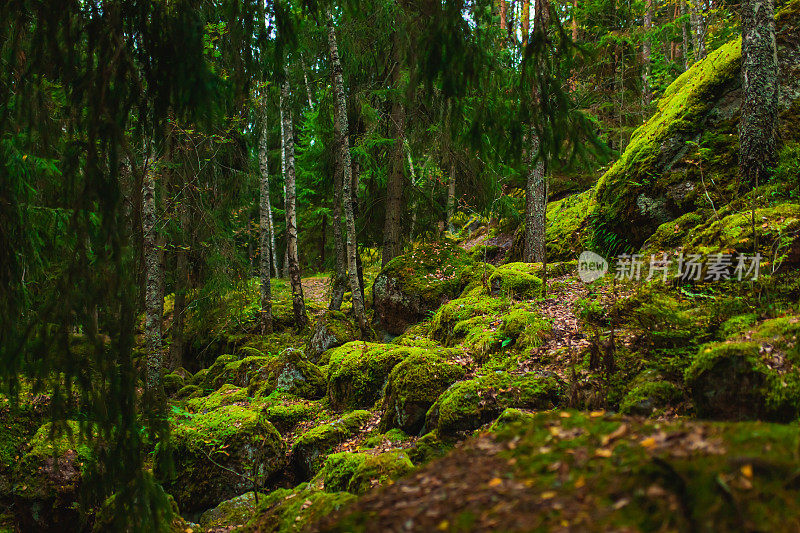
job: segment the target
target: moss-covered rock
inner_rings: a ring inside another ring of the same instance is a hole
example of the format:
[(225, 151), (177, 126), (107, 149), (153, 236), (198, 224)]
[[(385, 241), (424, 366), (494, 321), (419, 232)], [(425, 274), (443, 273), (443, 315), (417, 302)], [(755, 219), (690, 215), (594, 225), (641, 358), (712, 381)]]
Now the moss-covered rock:
[(436, 429), (440, 435), (444, 436), (472, 430), (495, 419), (505, 408), (516, 407), (539, 410), (552, 408), (560, 403), (565, 389), (564, 383), (555, 375), (530, 373), (518, 376), (506, 373), (493, 372), (473, 379), (455, 383), (440, 396), (427, 413), (425, 425), (425, 429), (430, 430)]
[(359, 331), (355, 324), (343, 313), (339, 311), (328, 310), (318, 318), (314, 325), (313, 333), (308, 343), (306, 352), (310, 360), (316, 362), (322, 354), (328, 350), (359, 339)]
[(511, 263), (501, 266), (496, 269), (489, 279), (492, 294), (497, 295), (501, 294), (510, 298), (527, 300), (536, 298), (541, 296), (542, 287), (543, 281), (533, 273), (541, 269), (534, 264), (522, 263)]
[(358, 465), (347, 486), (347, 491), (358, 495), (363, 494), (375, 486), (384, 484), (389, 481), (393, 481), (413, 471), (414, 467), (405, 450), (385, 452), (379, 455), (369, 455)]
[(425, 352), (412, 355), (397, 365), (390, 374), (384, 399), (380, 428), (382, 432), (394, 428), (399, 428), (410, 434), (418, 434), (424, 423), (426, 413), (438, 396), (454, 382), (463, 378), (465, 371), (460, 365), (451, 362), (437, 352)]
[(284, 467), (284, 443), (279, 433), (263, 415), (255, 410), (237, 405), (224, 405), (210, 412), (193, 414), (186, 412), (175, 415), (172, 420), (173, 428), (173, 454), (175, 465), (175, 476), (169, 479), (162, 480), (166, 490), (174, 496), (181, 509), (185, 511), (197, 511), (207, 509), (245, 492), (253, 487), (253, 475), (262, 481)]
[(176, 392), (183, 388), (185, 384), (184, 377), (179, 374), (171, 373), (164, 376), (163, 380), (163, 384), (165, 393), (169, 396), (173, 396)]
[(14, 404), (6, 397), (0, 394), (0, 500), (11, 495), (12, 487), (12, 475), (14, 466), (18, 463), (24, 452), (27, 443), (40, 426), (45, 414), (45, 405), (35, 403), (34, 398), (21, 398), (25, 403)]
[(218, 378), (223, 374), (227, 365), (234, 362), (239, 361), (239, 357), (232, 354), (224, 354), (219, 356), (211, 366), (207, 369), (202, 370), (195, 374), (195, 383), (204, 390), (209, 392), (216, 389), (226, 381), (219, 382)]
[(430, 329), (430, 337), (447, 345), (451, 345), (469, 331), (469, 327), (462, 326), (457, 333), (456, 328), (458, 324), (479, 317), (489, 317), (494, 318), (509, 308), (509, 302), (483, 294), (479, 290), (473, 293), (453, 300), (440, 307), (432, 319)]
[(272, 356), (250, 355), (244, 357), (229, 361), (225, 363), (221, 370), (216, 371), (213, 365), (210, 370), (214, 369), (216, 376), (209, 380), (212, 388), (218, 388), (225, 384), (231, 384), (240, 387), (247, 387), (253, 384), (254, 378), (258, 377), (258, 371), (265, 366), (275, 363), (280, 358)]
[(347, 490), (351, 479), (358, 469), (367, 460), (367, 455), (362, 453), (341, 452), (329, 455), (326, 459), (323, 467), (318, 476), (322, 476), (324, 483), (324, 489), (328, 492), (337, 492)]
[(207, 396), (188, 399), (186, 405), (188, 411), (194, 413), (205, 413), (226, 405), (240, 405), (245, 406), (249, 404), (247, 390), (233, 385), (227, 384)]
[(371, 407), (380, 397), (390, 372), (395, 366), (412, 353), (422, 351), (421, 349), (389, 344), (358, 342), (352, 342), (334, 350), (331, 354), (328, 373), (327, 395), (334, 407), (351, 409)]
[(174, 396), (176, 399), (181, 400), (197, 397), (203, 394), (203, 390), (199, 386), (195, 385), (186, 385), (177, 391)]
[(693, 402), (699, 416), (707, 418), (734, 420), (760, 419), (778, 421), (786, 421), (796, 418), (800, 412), (800, 376), (795, 365), (776, 353), (777, 359), (773, 357), (772, 350), (766, 351), (761, 343), (753, 341), (711, 343), (700, 348), (684, 378), (691, 389)]
[(388, 263), (376, 278), (373, 287), (373, 303), (375, 321), (378, 328), (396, 335), (401, 334), (407, 327), (424, 319), (427, 315), (448, 300), (458, 296), (468, 281), (462, 278), (463, 273), (471, 274), (470, 269), (475, 263), (463, 248), (453, 243), (442, 242), (422, 245), (407, 254), (397, 257)]
[(252, 533), (268, 531), (293, 532), (305, 531), (312, 524), (350, 505), (356, 500), (356, 496), (346, 491), (338, 492), (329, 492), (321, 490), (309, 483), (303, 483), (292, 489), (277, 489), (259, 501), (255, 517), (243, 528), (236, 530), (245, 533)]
[(24, 455), (14, 467), (13, 478), (14, 482), (13, 491), (16, 515), (19, 526), (26, 531), (40, 531), (51, 530), (70, 531), (80, 520), (77, 503), (84, 472), (92, 456), (90, 448), (79, 439), (80, 429), (77, 422), (69, 421), (64, 425), (62, 433), (54, 433), (54, 426), (50, 423), (41, 426), (27, 444)]
[(509, 426), (516, 425), (522, 426), (521, 425), (529, 423), (536, 418), (533, 413), (514, 408), (506, 408), (492, 424), (489, 431), (495, 432), (499, 431)]
[[(255, 493), (249, 492), (222, 502), (215, 507), (204, 512), (199, 519), (199, 524), (203, 531), (213, 530), (217, 528), (224, 528), (243, 525), (253, 518), (257, 507)], [(263, 494), (259, 494), (259, 499), (266, 496)]]
[(619, 410), (622, 414), (627, 414), (643, 416), (649, 416), (668, 406), (674, 405), (681, 401), (683, 394), (679, 388), (673, 383), (665, 380), (660, 380), (656, 381), (646, 381), (639, 383), (635, 383), (626, 394), (620, 403)]
[(436, 430), (429, 432), (417, 439), (412, 447), (407, 450), (411, 461), (416, 465), (421, 465), (434, 459), (442, 457), (452, 450), (456, 443), (455, 439), (447, 438), (441, 438)]
[(294, 349), (286, 349), (277, 357), (270, 358), (266, 363), (250, 373), (248, 392), (253, 396), (267, 396), (275, 391), (284, 392), (308, 399), (318, 399), (325, 395), (326, 379), (321, 369), (316, 365), (310, 362), (300, 350)]
[(319, 412), (320, 408), (318, 404), (305, 401), (299, 399), (296, 401), (291, 401), (285, 400), (267, 407), (264, 412), (269, 421), (282, 433), (288, 432), (301, 422), (311, 420)]
[(355, 434), (359, 429), (370, 417), (370, 413), (362, 410), (353, 411), (334, 421), (317, 426), (299, 436), (292, 449), (292, 462), (297, 473), (302, 479), (310, 479), (321, 467), (325, 458), (337, 444), (343, 442)]

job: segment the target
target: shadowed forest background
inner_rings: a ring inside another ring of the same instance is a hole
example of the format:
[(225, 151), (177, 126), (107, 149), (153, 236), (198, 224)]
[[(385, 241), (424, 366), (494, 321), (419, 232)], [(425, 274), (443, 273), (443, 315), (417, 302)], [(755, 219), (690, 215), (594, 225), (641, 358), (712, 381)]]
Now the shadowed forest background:
[[(290, 2), (283, 0), (8, 0), (0, 12), (0, 531), (267, 531), (800, 530), (800, 305), (800, 0), (537, 0)], [(607, 259), (607, 275), (586, 279), (586, 250)]]

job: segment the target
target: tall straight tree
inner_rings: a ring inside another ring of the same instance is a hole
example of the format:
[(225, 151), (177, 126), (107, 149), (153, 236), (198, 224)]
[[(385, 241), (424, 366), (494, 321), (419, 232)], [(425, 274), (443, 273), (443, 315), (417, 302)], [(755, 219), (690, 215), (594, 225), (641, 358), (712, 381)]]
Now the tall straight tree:
[(145, 389), (147, 408), (156, 413), (163, 413), (166, 409), (166, 401), (163, 384), (162, 318), (163, 314), (163, 300), (161, 256), (158, 245), (156, 223), (157, 219), (155, 194), (156, 166), (154, 162), (148, 162), (143, 179), (142, 207), (143, 251), (146, 275), (145, 296), (145, 322), (146, 356)]
[(296, 193), (293, 120), (290, 104), (290, 85), (287, 72), (285, 72), (285, 78), (281, 88), (280, 101), (280, 111), (282, 124), (285, 195), (286, 250), (287, 267), (292, 292), (293, 308), (295, 323), (300, 329), (309, 324), (305, 306), (299, 265), (296, 204), (297, 200)]
[[(344, 202), (343, 208), (346, 222), (346, 242), (347, 266), (352, 294), (353, 310), (360, 328), (365, 331), (367, 327), (362, 288), (358, 274), (356, 235), (351, 188), (353, 183), (352, 168), (348, 138), (348, 126), (342, 67), (338, 51), (332, 12), (328, 10), (326, 14), (328, 30), (328, 40), (335, 95), (335, 119), (334, 123), (336, 138), (339, 142), (340, 161), (343, 189), (342, 194)], [(337, 226), (334, 231), (340, 231)]]
[[(740, 154), (740, 163), (742, 174), (756, 187), (766, 182), (776, 161), (776, 134), (779, 94), (775, 20), (774, 15), (774, 0), (744, 0), (741, 5), (742, 35), (742, 78), (744, 93), (739, 132)], [(753, 207), (751, 219), (755, 250), (758, 242), (755, 225), (755, 207)]]
[(643, 63), (642, 80), (642, 102), (645, 109), (649, 106), (651, 99), (650, 77), (652, 68), (651, 61), (651, 41), (650, 33), (652, 29), (653, 21), (653, 0), (646, 0), (644, 16), (644, 30), (645, 34), (643, 39), (642, 48), (642, 59)]
[(692, 33), (692, 38), (695, 56), (694, 57), (695, 61), (699, 61), (705, 58), (706, 54), (705, 45), (705, 22), (700, 0), (689, 0), (690, 18), (690, 22)]
[[(389, 261), (400, 254), (402, 249), (401, 232), (405, 162), (404, 158), (405, 108), (402, 98), (402, 92), (401, 37), (398, 20), (395, 25), (393, 36), (391, 81), (395, 92), (391, 110), (390, 118), (394, 141), (392, 149), (389, 173), (387, 181), (386, 208), (383, 237), (382, 260), (382, 266), (386, 266)], [(401, 7), (396, 7), (397, 18), (401, 18)]]
[(259, 225), (259, 241), (260, 245), (259, 256), (259, 271), (261, 288), (260, 293), (260, 303), (261, 325), (262, 334), (271, 333), (273, 328), (272, 321), (271, 287), (270, 276), (271, 239), (272, 233), (268, 167), (267, 149), (268, 143), (268, 128), (266, 107), (265, 103), (262, 107), (261, 119), (262, 127), (259, 142), (260, 194)]

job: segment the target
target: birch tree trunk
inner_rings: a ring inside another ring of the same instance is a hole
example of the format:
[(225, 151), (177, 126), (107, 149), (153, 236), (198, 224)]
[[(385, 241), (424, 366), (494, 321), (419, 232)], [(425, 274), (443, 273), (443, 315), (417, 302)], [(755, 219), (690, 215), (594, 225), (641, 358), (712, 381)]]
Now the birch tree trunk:
[(190, 228), (188, 199), (184, 193), (178, 201), (178, 214), (183, 240), (177, 251), (176, 263), (175, 298), (172, 322), (172, 342), (170, 346), (171, 353), (170, 357), (172, 368), (183, 367), (184, 337), (184, 330), (186, 307), (186, 294), (188, 289), (189, 263), (189, 241)]
[(642, 85), (642, 95), (643, 107), (647, 108), (651, 101), (650, 79), (651, 71), (651, 45), (649, 32), (652, 30), (653, 10), (653, 0), (647, 0), (644, 16), (644, 29), (646, 33), (643, 40), (642, 49), (643, 62)]
[(448, 182), (447, 211), (447, 220), (448, 230), (451, 234), (454, 233), (453, 219), (455, 210), (456, 175), (455, 172), (455, 162), (451, 161), (450, 175)]
[(699, 61), (705, 58), (706, 53), (705, 48), (705, 25), (702, 10), (699, 4), (699, 0), (690, 0), (689, 10), (690, 8), (690, 21), (692, 32), (692, 38), (695, 55), (694, 60)]
[(524, 246), (524, 261), (530, 263), (545, 261), (545, 229), (546, 189), (545, 168), (543, 158), (540, 152), (540, 141), (536, 132), (532, 130), (531, 135), (530, 153), (531, 165), (527, 180), (526, 193), (526, 200)]
[[(777, 159), (775, 137), (777, 124), (779, 93), (775, 19), (774, 18), (774, 0), (744, 0), (741, 5), (742, 33), (742, 76), (744, 96), (739, 127), (740, 159), (741, 173), (756, 188), (766, 182)], [(755, 197), (754, 195), (751, 217), (755, 254), (758, 246), (755, 217)]]
[(346, 224), (346, 246), (347, 264), (351, 290), (354, 314), (362, 332), (366, 331), (367, 326), (363, 294), (358, 272), (358, 259), (356, 238), (355, 221), (353, 210), (353, 177), (348, 138), (348, 127), (342, 69), (337, 45), (332, 12), (328, 10), (326, 14), (328, 27), (328, 42), (334, 81), (335, 103), (335, 126), (340, 143), (340, 158), (342, 171), (343, 197), (343, 207)]
[(285, 173), (284, 179), (285, 185), (285, 211), (287, 255), (287, 265), (292, 293), (294, 317), (296, 325), (300, 328), (306, 327), (308, 320), (304, 300), (299, 263), (297, 239), (296, 196), (294, 148), (292, 113), (289, 107), (290, 90), (288, 74), (281, 88), (280, 105), (283, 128)]
[(260, 313), (262, 334), (271, 333), (273, 329), (272, 318), (270, 266), (271, 249), (270, 245), (272, 230), (270, 218), (270, 203), (267, 148), (268, 144), (267, 139), (268, 132), (266, 106), (262, 110), (262, 129), (259, 141), (260, 192), (259, 227), (259, 237), (260, 251), (259, 255), (260, 293)]
[(145, 297), (145, 322), (146, 356), (145, 384), (146, 408), (155, 412), (161, 412), (165, 409), (166, 401), (163, 384), (162, 320), (163, 310), (163, 297), (161, 289), (162, 268), (156, 233), (155, 171), (152, 162), (146, 169), (143, 181), (142, 220), (144, 257), (146, 274)]
[(684, 71), (688, 70), (689, 65), (688, 60), (689, 42), (689, 38), (686, 24), (685, 20), (686, 12), (686, 0), (679, 0), (680, 6), (680, 12), (682, 20), (681, 24), (682, 34), (682, 55), (684, 66)]

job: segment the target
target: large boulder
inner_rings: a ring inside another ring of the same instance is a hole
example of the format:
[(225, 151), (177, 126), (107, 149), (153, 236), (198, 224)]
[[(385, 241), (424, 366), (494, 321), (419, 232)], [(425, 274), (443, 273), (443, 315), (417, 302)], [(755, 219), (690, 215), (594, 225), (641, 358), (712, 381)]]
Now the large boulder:
[(439, 435), (445, 436), (473, 430), (497, 418), (504, 409), (511, 407), (539, 410), (549, 409), (559, 405), (563, 398), (565, 385), (556, 375), (532, 373), (521, 375), (493, 372), (468, 380), (455, 383), (440, 396), (427, 413), (425, 424), (425, 430), (437, 430)]
[(733, 420), (758, 419), (785, 422), (797, 418), (800, 413), (800, 349), (797, 345), (797, 338), (800, 333), (800, 317), (785, 317), (766, 321), (743, 338), (708, 344), (701, 347), (686, 372), (685, 379), (691, 391), (694, 404), (698, 415), (707, 418)]
[(369, 411), (357, 410), (349, 413), (334, 421), (319, 425), (307, 431), (298, 437), (292, 449), (292, 463), (298, 476), (303, 479), (310, 479), (322, 466), (327, 456), (332, 452), (333, 448), (351, 437), (366, 423), (370, 416)]
[(77, 422), (69, 421), (61, 433), (53, 438), (53, 428), (51, 422), (41, 426), (27, 444), (24, 454), (14, 468), (13, 477), (14, 482), (13, 493), (15, 517), (22, 531), (73, 531), (80, 518), (78, 511), (78, 499), (85, 468), (89, 464), (91, 457), (91, 449), (79, 440), (79, 427)]
[(323, 353), (328, 350), (359, 339), (359, 331), (355, 324), (343, 313), (339, 311), (328, 310), (317, 319), (314, 326), (312, 335), (308, 343), (306, 352), (310, 360), (316, 362)]
[[(737, 39), (721, 47), (693, 66), (666, 89), (653, 116), (635, 131), (625, 151), (616, 162), (599, 180), (588, 210), (593, 229), (589, 245), (594, 249), (610, 251), (637, 249), (663, 224), (701, 208), (724, 205), (736, 199), (742, 192), (737, 162), (738, 146), (738, 123), (742, 104), (741, 65), (741, 40)], [(780, 81), (780, 131), (785, 140), (796, 137), (799, 129), (797, 108), (800, 95), (800, 32), (796, 23), (796, 2), (792, 2), (777, 16)]]
[(300, 350), (290, 348), (285, 350), (278, 356), (272, 358), (263, 365), (250, 373), (248, 392), (254, 396), (266, 396), (276, 391), (288, 393), (307, 399), (317, 399), (324, 396), (326, 388), (326, 380), (322, 371), (319, 367), (308, 360)]
[(212, 411), (192, 414), (182, 413), (173, 419), (173, 454), (175, 466), (173, 478), (162, 480), (165, 490), (173, 495), (181, 510), (191, 512), (204, 510), (252, 489), (254, 474), (262, 481), (282, 469), (285, 464), (284, 444), (280, 435), (264, 415), (253, 409), (238, 405), (224, 405)]
[(407, 254), (395, 258), (388, 263), (376, 278), (373, 287), (373, 307), (375, 311), (374, 319), (377, 327), (398, 336), (409, 326), (425, 319), (429, 312), (435, 310), (445, 302), (459, 295), (472, 276), (475, 263), (464, 249), (453, 243), (444, 242), (422, 245)]
[(380, 398), (390, 373), (397, 364), (413, 353), (423, 352), (423, 349), (391, 344), (360, 342), (352, 342), (334, 350), (329, 362), (327, 395), (333, 406), (338, 409), (369, 408)]
[(418, 434), (424, 423), (426, 413), (439, 395), (453, 383), (465, 376), (465, 370), (460, 365), (450, 362), (435, 351), (426, 351), (409, 357), (397, 365), (391, 372), (386, 389), (380, 426), (382, 432), (397, 427), (410, 434)]

